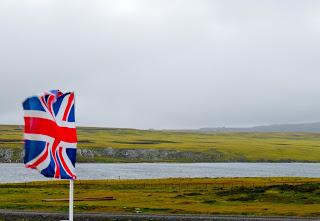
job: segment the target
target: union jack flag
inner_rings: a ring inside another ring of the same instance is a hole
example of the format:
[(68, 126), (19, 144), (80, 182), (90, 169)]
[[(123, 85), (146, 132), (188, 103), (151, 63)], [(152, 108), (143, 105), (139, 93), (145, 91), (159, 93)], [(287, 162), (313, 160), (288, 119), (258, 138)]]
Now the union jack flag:
[(23, 102), (25, 129), (24, 127), (25, 150), (24, 163), (27, 168), (37, 169), (46, 177), (53, 177), (59, 179), (76, 179), (75, 171), (76, 151), (77, 139), (75, 121), (74, 92), (63, 93), (58, 90), (52, 90), (41, 95), (28, 98)]

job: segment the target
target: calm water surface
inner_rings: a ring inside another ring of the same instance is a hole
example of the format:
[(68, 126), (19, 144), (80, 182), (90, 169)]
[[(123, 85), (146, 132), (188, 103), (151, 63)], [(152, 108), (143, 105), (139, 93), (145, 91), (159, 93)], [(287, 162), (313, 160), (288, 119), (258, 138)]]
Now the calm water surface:
[[(77, 173), (79, 179), (134, 179), (157, 178), (180, 177), (208, 177), (212, 178), (221, 177), (275, 177), (279, 176), (300, 177), (320, 177), (320, 163), (130, 163), (94, 164), (80, 163), (76, 165)], [(26, 182), (40, 180), (49, 180), (41, 176), (37, 171), (25, 168), (23, 164), (13, 163), (11, 164), (0, 164), (0, 183), (17, 182)]]

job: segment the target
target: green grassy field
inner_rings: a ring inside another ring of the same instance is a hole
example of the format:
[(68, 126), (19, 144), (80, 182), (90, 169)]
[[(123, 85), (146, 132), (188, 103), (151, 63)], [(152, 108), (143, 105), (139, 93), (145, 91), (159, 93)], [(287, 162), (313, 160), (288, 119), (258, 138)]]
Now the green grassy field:
[[(78, 127), (78, 148), (82, 149), (97, 150), (110, 147), (116, 149), (172, 150), (184, 152), (201, 153), (208, 156), (213, 156), (211, 162), (233, 161), (262, 162), (290, 162), (294, 161), (307, 162), (320, 162), (320, 134), (314, 133), (212, 133), (157, 131), (145, 130), (123, 129), (95, 128), (90, 128)], [(2, 125), (0, 128), (0, 148), (9, 148), (17, 150), (21, 150), (23, 137), (21, 127), (15, 126), (8, 126)], [(125, 162), (129, 161), (128, 159), (97, 157), (94, 162)], [(79, 161), (87, 161), (83, 157), (79, 156)], [(171, 161), (185, 161), (178, 158)], [(139, 159), (138, 162), (147, 160)]]
[[(320, 179), (292, 178), (221, 178), (217, 179), (168, 179), (146, 180), (116, 180), (94, 181), (75, 181), (75, 198), (90, 197), (113, 196), (116, 200), (106, 201), (100, 200), (92, 201), (75, 201), (75, 212), (94, 212), (159, 213), (174, 214), (185, 213), (223, 214), (262, 215), (305, 216), (320, 216)], [(68, 182), (51, 181), (49, 182), (41, 182), (14, 184), (0, 184), (0, 209), (25, 210), (48, 211), (68, 211), (68, 202), (44, 202), (43, 199), (68, 198)]]

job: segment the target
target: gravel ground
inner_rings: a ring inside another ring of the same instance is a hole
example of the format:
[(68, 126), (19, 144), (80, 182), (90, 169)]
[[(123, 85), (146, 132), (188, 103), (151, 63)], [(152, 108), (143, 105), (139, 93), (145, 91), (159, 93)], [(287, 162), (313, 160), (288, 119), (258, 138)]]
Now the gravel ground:
[[(218, 221), (277, 221), (301, 221), (320, 220), (320, 217), (316, 218), (285, 217), (267, 217), (245, 216), (231, 216), (209, 215), (192, 215), (188, 214), (182, 215), (163, 215), (129, 214), (119, 214), (97, 213), (78, 213), (74, 215), (74, 221), (140, 221), (144, 220), (161, 221), (189, 221), (193, 220), (198, 221), (205, 221), (209, 220)], [(0, 210), (0, 221), (44, 221), (42, 220), (48, 221), (67, 220), (67, 214), (60, 213), (38, 212), (12, 211)]]

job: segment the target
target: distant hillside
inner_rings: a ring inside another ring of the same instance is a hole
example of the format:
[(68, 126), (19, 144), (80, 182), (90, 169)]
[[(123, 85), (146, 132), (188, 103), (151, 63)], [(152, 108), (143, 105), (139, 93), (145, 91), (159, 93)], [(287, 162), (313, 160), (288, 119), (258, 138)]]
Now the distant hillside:
[[(78, 141), (77, 150), (77, 162), (98, 162), (102, 163), (121, 162), (229, 162), (316, 162), (320, 163), (320, 134), (316, 133), (288, 133), (284, 132), (276, 133), (260, 133), (252, 132), (244, 133), (232, 132), (226, 133), (212, 132), (192, 131), (182, 132), (164, 131), (109, 128), (77, 127), (77, 134)], [(24, 151), (23, 146), (23, 130), (21, 126), (11, 125), (0, 125), (0, 163), (19, 162), (23, 162)]]
[(320, 122), (314, 122), (316, 123), (311, 123), (291, 124), (277, 124), (260, 126), (250, 127), (237, 128), (227, 127), (221, 127), (205, 128), (201, 128), (198, 130), (205, 132), (320, 132)]

